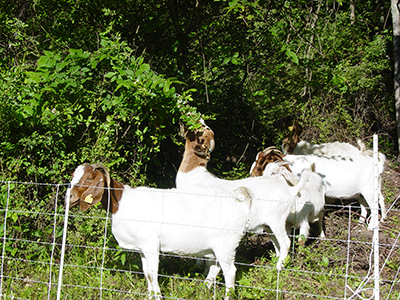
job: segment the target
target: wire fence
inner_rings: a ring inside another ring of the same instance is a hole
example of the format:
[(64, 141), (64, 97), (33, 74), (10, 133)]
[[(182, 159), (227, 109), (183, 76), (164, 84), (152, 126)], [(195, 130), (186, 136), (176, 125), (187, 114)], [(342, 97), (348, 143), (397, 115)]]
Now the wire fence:
[[(74, 208), (69, 211), (64, 208), (65, 194), (69, 185), (2, 181), (0, 185), (0, 234), (1, 240), (0, 298), (8, 299), (118, 299), (144, 299), (148, 297), (147, 284), (143, 274), (139, 252), (120, 248), (111, 231), (112, 216), (107, 215), (101, 207), (83, 212)], [(236, 299), (400, 299), (400, 225), (399, 198), (387, 199), (388, 212), (386, 220), (376, 227), (379, 233), (378, 240), (375, 232), (367, 231), (365, 224), (358, 224), (360, 209), (357, 202), (325, 204), (325, 239), (320, 239), (314, 232), (304, 247), (298, 244), (297, 231), (293, 230), (291, 251), (284, 269), (277, 271), (274, 249), (268, 235), (246, 232), (237, 250), (235, 263), (236, 269)], [(164, 299), (224, 299), (224, 281), (221, 274), (210, 289), (204, 282), (204, 266), (207, 259), (162, 253), (158, 276)]]
[[(71, 209), (68, 221), (64, 269), (62, 273), (62, 284), (60, 284), (60, 264), (64, 222), (65, 218), (64, 199), (67, 185), (36, 184), (19, 182), (1, 182), (0, 222), (1, 250), (1, 269), (0, 294), (3, 298), (18, 299), (56, 299), (58, 287), (61, 292), (61, 298), (77, 299), (81, 297), (96, 299), (132, 298), (137, 299), (146, 298), (148, 294), (138, 252), (119, 249), (110, 229), (111, 220), (100, 207), (83, 213), (78, 210)], [(275, 269), (276, 260), (268, 235), (247, 233), (239, 246), (235, 263), (237, 268), (236, 291), (237, 299), (374, 299), (374, 274), (372, 233), (366, 230), (364, 225), (358, 224), (359, 206), (353, 205), (326, 205), (325, 227), (327, 236), (324, 240), (312, 236), (307, 245), (302, 248), (296, 243), (296, 237), (292, 236), (292, 248), (289, 261), (284, 269), (279, 272)], [(165, 299), (191, 299), (195, 298), (222, 299), (224, 287), (222, 277), (218, 279), (213, 288), (209, 289), (204, 285), (203, 264), (198, 260), (185, 256), (162, 254), (159, 272), (161, 287)], [(398, 197), (388, 209), (388, 220), (380, 225), (379, 251), (381, 258), (379, 273), (380, 294), (382, 299), (400, 299), (399, 261), (399, 228), (391, 225), (399, 222)]]

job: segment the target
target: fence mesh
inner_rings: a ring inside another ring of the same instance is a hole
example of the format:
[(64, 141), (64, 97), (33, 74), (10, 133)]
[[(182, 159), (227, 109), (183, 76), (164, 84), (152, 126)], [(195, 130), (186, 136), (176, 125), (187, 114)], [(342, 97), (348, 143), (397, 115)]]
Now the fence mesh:
[[(237, 249), (236, 260), (236, 298), (244, 299), (373, 299), (374, 277), (372, 234), (364, 225), (358, 223), (359, 209), (357, 202), (343, 204), (339, 202), (334, 205), (325, 205), (325, 239), (319, 239), (314, 233), (304, 247), (297, 243), (297, 231), (293, 231), (291, 252), (283, 270), (277, 271), (274, 249), (267, 234), (246, 233)], [(0, 226), (1, 256), (0, 295), (6, 299), (56, 299), (59, 282), (60, 261), (65, 211), (64, 204), (67, 185), (38, 184), (17, 182), (0, 182)], [(62, 277), (61, 298), (78, 299), (85, 297), (89, 299), (142, 299), (148, 297), (147, 284), (142, 272), (140, 256), (136, 251), (130, 251), (119, 248), (111, 230), (111, 221), (100, 207), (83, 212), (71, 208), (67, 226), (66, 247)], [(224, 299), (224, 281), (221, 273), (213, 287), (209, 288), (204, 284), (204, 261), (185, 256), (162, 254), (159, 270), (159, 281), (164, 299)], [(380, 263), (379, 267), (380, 299), (400, 299), (399, 267), (400, 263), (399, 238), (400, 229), (394, 225), (400, 221), (399, 205), (397, 197), (390, 204), (387, 221), (379, 224), (380, 233), (379, 246)]]

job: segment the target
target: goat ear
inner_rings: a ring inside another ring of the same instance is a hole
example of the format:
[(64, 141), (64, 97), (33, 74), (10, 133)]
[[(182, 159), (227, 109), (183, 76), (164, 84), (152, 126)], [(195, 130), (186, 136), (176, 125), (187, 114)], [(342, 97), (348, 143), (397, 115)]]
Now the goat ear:
[(104, 175), (101, 171), (97, 170), (93, 171), (96, 173), (95, 177), (89, 187), (85, 192), (83, 192), (80, 198), (80, 210), (85, 211), (92, 206), (93, 206), (100, 202), (103, 196), (104, 192), (104, 188), (105, 184)]

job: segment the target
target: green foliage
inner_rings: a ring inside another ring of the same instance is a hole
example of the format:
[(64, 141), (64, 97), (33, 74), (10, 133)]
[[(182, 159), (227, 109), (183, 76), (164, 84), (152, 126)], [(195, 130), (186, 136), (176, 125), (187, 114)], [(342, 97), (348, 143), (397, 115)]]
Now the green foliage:
[[(395, 120), (391, 71), (391, 39), (390, 22), (383, 22), (390, 11), (390, 3), (358, 2), (354, 24), (349, 23), (349, 2), (274, 2), (241, 0), (204, 1), (198, 6), (195, 2), (185, 3), (129, 0), (80, 2), (65, 0), (55, 3), (45, 0), (40, 0), (31, 5), (6, 6), (0, 20), (4, 25), (0, 31), (4, 40), (2, 56), (7, 65), (33, 64), (43, 51), (50, 51), (63, 59), (73, 55), (64, 49), (77, 49), (92, 56), (99, 55), (106, 36), (120, 35), (126, 46), (115, 46), (119, 49), (129, 48), (123, 56), (142, 58), (151, 63), (151, 69), (172, 78), (160, 87), (167, 93), (171, 83), (186, 82), (189, 88), (194, 88), (193, 105), (217, 121), (211, 123), (221, 150), (213, 155), (215, 159), (222, 160), (234, 157), (236, 161), (245, 153), (245, 163), (261, 147), (281, 143), (284, 134), (273, 128), (273, 121), (289, 114), (297, 115), (307, 127), (303, 138), (317, 143), (336, 140), (354, 142), (358, 138), (365, 138), (376, 132), (381, 134), (386, 152), (393, 152), (395, 145)], [(102, 88), (107, 97), (94, 89), (92, 97), (103, 97), (98, 107), (107, 111), (125, 101), (123, 97), (134, 96), (124, 91), (137, 83), (127, 81), (135, 75), (119, 73), (123, 65), (104, 69), (105, 64), (111, 63), (110, 58), (101, 63), (94, 58), (93, 66), (88, 63), (76, 64), (83, 76), (83, 82), (63, 77), (67, 73), (56, 56), (48, 61), (44, 57), (40, 62), (43, 66), (57, 64), (65, 89), (74, 89), (70, 84), (76, 85), (75, 97), (79, 97), (80, 89)], [(35, 114), (33, 99), (29, 98), (22, 112), (28, 115)], [(129, 119), (130, 113), (125, 109), (133, 109), (133, 105), (124, 105), (120, 108), (121, 118)], [(97, 63), (102, 70), (92, 80), (90, 74)], [(184, 93), (182, 85), (173, 84), (180, 94)], [(72, 105), (70, 115), (82, 108)], [(31, 74), (31, 80), (35, 80), (36, 74)], [(53, 115), (47, 110), (47, 119)], [(117, 61), (122, 58), (114, 54)], [(42, 90), (46, 94), (52, 91)]]
[[(194, 107), (187, 105), (191, 101), (190, 90), (177, 95), (174, 85), (182, 83), (173, 78), (166, 79), (151, 70), (141, 57), (135, 58), (131, 49), (119, 39), (113, 40), (103, 37), (99, 50), (91, 52), (74, 49), (58, 54), (47, 50), (38, 60), (34, 71), (19, 67), (4, 73), (0, 92), (7, 99), (3, 104), (2, 132), (5, 139), (1, 155), (6, 164), (17, 164), (19, 168), (17, 172), (20, 180), (30, 180), (35, 175), (35, 181), (60, 181), (60, 172), (73, 168), (79, 163), (101, 161), (117, 169), (133, 169), (137, 171), (130, 175), (136, 178), (143, 174), (144, 166), (154, 154), (160, 151), (160, 143), (168, 137), (178, 132), (178, 123), (180, 119), (192, 127), (198, 126), (199, 115)], [(3, 178), (11, 178), (15, 174), (3, 174)], [(19, 152), (19, 157), (14, 156), (15, 151)]]

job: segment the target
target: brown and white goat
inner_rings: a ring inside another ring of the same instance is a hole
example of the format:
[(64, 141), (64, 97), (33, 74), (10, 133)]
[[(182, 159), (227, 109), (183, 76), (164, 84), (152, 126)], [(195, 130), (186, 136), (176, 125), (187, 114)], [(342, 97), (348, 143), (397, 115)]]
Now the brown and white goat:
[[(284, 161), (288, 162), (293, 174), (298, 178), (302, 171), (314, 163), (316, 171), (322, 178), (326, 189), (326, 201), (328, 198), (339, 199), (357, 199), (360, 204), (361, 210), (361, 216), (359, 222), (361, 223), (365, 222), (367, 215), (367, 209), (374, 207), (373, 187), (374, 173), (374, 163), (372, 157), (361, 153), (352, 155), (329, 157), (314, 155), (284, 155), (276, 151), (269, 153), (262, 151), (257, 154), (256, 160), (251, 171), (252, 176), (258, 176), (262, 175), (266, 165), (272, 161)], [(386, 210), (384, 202), (384, 198), (381, 192), (381, 175), (383, 171), (386, 158), (382, 153), (379, 153), (378, 171), (379, 173), (378, 188), (379, 204), (383, 220), (386, 216)], [(370, 222), (368, 226), (368, 230), (372, 230), (377, 224)]]
[[(144, 275), (147, 281), (150, 297), (161, 300), (161, 296), (158, 278), (159, 253), (164, 252), (179, 255), (198, 256), (216, 259), (223, 271), (226, 287), (226, 295), (225, 299), (229, 299), (229, 293), (234, 289), (236, 268), (234, 262), (236, 249), (244, 233), (244, 228), (248, 221), (251, 204), (251, 196), (248, 189), (239, 187), (231, 193), (215, 188), (211, 190), (203, 190), (201, 194), (196, 194), (196, 191), (185, 192), (175, 189), (161, 189), (142, 187), (133, 188), (122, 184), (111, 178), (107, 169), (102, 164), (84, 164), (77, 167), (73, 175), (70, 186), (67, 192), (67, 203), (71, 207), (79, 204), (83, 211), (101, 202), (105, 210), (112, 212), (112, 232), (121, 248), (136, 250), (140, 253)], [(212, 280), (218, 274), (210, 274)]]
[(265, 230), (267, 231), (274, 245), (277, 257), (279, 257), (277, 264), (277, 269), (280, 270), (287, 255), (290, 245), (290, 241), (286, 231), (286, 222), (287, 218), (295, 204), (295, 198), (297, 194), (304, 186), (311, 171), (302, 175), (297, 185), (291, 187), (277, 179), (261, 177), (255, 178), (249, 178), (238, 180), (226, 180), (218, 178), (209, 172), (206, 167), (210, 152), (212, 151), (214, 143), (214, 132), (209, 128), (204, 125), (201, 131), (192, 133), (188, 132), (186, 136), (185, 150), (182, 161), (177, 174), (176, 181), (177, 188), (181, 190), (196, 189), (212, 190), (216, 188), (224, 189), (228, 192), (233, 190), (239, 186), (247, 187), (251, 192), (253, 197), (253, 201), (249, 217), (248, 230), (259, 232)]

